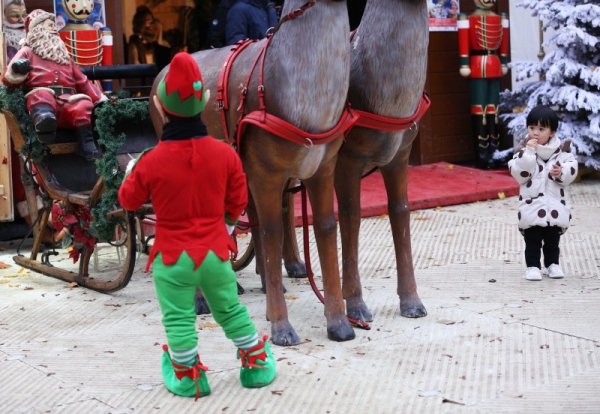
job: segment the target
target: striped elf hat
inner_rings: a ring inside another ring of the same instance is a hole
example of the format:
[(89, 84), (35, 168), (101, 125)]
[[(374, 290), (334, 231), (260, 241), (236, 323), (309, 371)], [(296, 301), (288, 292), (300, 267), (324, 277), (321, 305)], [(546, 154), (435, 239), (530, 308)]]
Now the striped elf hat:
[(157, 95), (164, 111), (172, 116), (181, 117), (193, 117), (198, 115), (205, 107), (210, 95), (209, 91), (204, 92), (202, 77), (198, 65), (191, 55), (185, 52), (180, 52), (173, 57), (166, 75), (159, 83), (157, 90)]

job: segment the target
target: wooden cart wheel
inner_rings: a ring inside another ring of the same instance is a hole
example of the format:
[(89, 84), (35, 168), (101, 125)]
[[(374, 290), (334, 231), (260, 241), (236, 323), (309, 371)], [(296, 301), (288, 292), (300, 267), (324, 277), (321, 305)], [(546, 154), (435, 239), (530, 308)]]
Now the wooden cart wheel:
[(239, 219), (232, 236), (236, 244), (238, 252), (237, 255), (231, 255), (231, 261), (234, 272), (240, 271), (249, 265), (255, 257), (255, 249), (251, 231), (250, 230), (250, 223), (246, 212), (245, 211)]
[(233, 255), (232, 253), (231, 259), (233, 270), (237, 272), (243, 269), (249, 265), (255, 257), (255, 252), (254, 245), (251, 233), (240, 233), (234, 232), (233, 236), (235, 240), (238, 247), (238, 255)]
[(116, 226), (114, 239), (110, 242), (98, 243), (93, 251), (86, 251), (80, 259), (80, 274), (85, 276), (76, 281), (80, 284), (91, 289), (107, 293), (111, 292), (124, 288), (129, 282), (133, 273), (136, 259), (136, 234), (134, 213), (127, 212), (123, 223)]

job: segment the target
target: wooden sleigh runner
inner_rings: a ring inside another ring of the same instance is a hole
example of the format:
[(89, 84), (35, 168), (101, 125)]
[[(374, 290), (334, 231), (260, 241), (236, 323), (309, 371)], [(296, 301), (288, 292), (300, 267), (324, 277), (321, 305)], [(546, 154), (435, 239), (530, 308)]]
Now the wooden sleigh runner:
[[(16, 263), (25, 268), (101, 292), (111, 292), (121, 289), (127, 285), (133, 274), (137, 250), (146, 251), (148, 238), (144, 233), (143, 223), (146, 216), (152, 212), (150, 207), (145, 207), (134, 213), (125, 211), (116, 204), (116, 192), (128, 161), (138, 156), (143, 150), (156, 145), (157, 139), (149, 119), (139, 115), (143, 111), (147, 112), (147, 100), (131, 99), (114, 99), (98, 104), (94, 110), (92, 125), (96, 141), (102, 143), (99, 134), (109, 132), (110, 137), (119, 137), (120, 144), (104, 150), (104, 156), (98, 161), (111, 170), (111, 174), (98, 174), (95, 162), (86, 160), (77, 154), (78, 144), (75, 136), (69, 130), (58, 130), (55, 141), (44, 147), (35, 138), (30, 138), (32, 129), (24, 109), (15, 111), (7, 105), (0, 106), (0, 111), (5, 117), (14, 147), (21, 155), (19, 160), (32, 224), (33, 242), (30, 255), (26, 256), (19, 253), (13, 258)], [(61, 234), (52, 224), (58, 211), (66, 224), (68, 217), (77, 219), (79, 227), (71, 236), (75, 242), (78, 236), (88, 241), (78, 247), (75, 255), (71, 249), (60, 248)], [(92, 212), (102, 211), (100, 219), (110, 228), (102, 233), (109, 233), (109, 237), (99, 238), (82, 223), (86, 216), (90, 222)], [(103, 108), (113, 112), (106, 120), (99, 120), (98, 113), (102, 113)], [(43, 155), (32, 156), (31, 147), (37, 145), (38, 150), (43, 147)], [(123, 106), (130, 108), (135, 108), (128, 116), (124, 116)], [(120, 113), (122, 117), (115, 121), (114, 113)], [(111, 207), (100, 209), (108, 201)], [(39, 209), (40, 197), (43, 203)], [(105, 123), (97, 128), (100, 121)], [(81, 231), (88, 233), (82, 237)]]

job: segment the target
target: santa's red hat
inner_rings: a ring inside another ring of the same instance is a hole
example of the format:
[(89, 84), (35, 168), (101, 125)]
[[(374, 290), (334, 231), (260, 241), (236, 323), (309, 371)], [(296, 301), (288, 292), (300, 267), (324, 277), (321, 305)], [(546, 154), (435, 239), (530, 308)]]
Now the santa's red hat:
[(27, 33), (36, 26), (48, 19), (52, 19), (54, 22), (55, 16), (52, 14), (40, 9), (36, 9), (29, 13), (25, 20), (25, 29)]
[(157, 90), (157, 94), (160, 102), (164, 110), (169, 114), (180, 117), (191, 117), (196, 116), (203, 110), (210, 95), (208, 91), (204, 91), (204, 87), (200, 70), (197, 63), (191, 55), (185, 52), (180, 52), (174, 56), (171, 62), (167, 73), (164, 79), (160, 81)]

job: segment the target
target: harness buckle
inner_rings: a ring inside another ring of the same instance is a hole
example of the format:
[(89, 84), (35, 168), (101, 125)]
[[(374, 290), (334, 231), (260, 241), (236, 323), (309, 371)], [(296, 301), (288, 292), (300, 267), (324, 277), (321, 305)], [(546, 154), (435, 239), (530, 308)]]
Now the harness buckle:
[(216, 103), (217, 103), (217, 109), (220, 110), (224, 110), (224, 100), (222, 99), (218, 99)]
[(263, 84), (259, 84), (261, 85), (258, 85), (257, 89), (259, 93), (264, 93), (265, 89), (265, 88)]
[(310, 148), (314, 147), (314, 141), (307, 137), (303, 138), (305, 139), (307, 143), (304, 144), (305, 147), (310, 149)]

